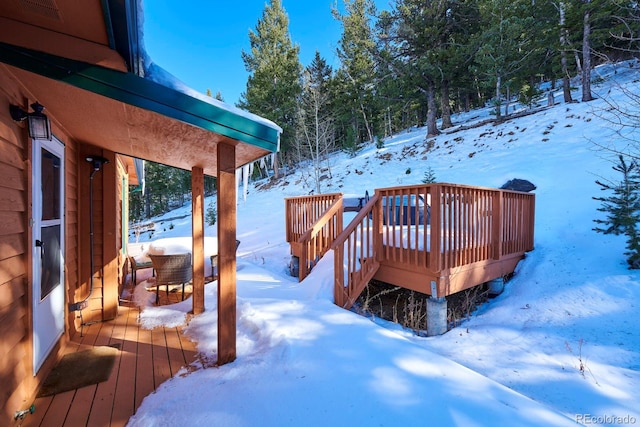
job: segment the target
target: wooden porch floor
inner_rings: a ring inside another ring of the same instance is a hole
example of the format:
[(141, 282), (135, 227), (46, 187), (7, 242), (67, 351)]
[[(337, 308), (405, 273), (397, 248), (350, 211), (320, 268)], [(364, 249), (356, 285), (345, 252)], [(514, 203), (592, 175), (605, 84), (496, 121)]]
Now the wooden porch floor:
[[(35, 412), (25, 417), (22, 426), (61, 427), (91, 426), (89, 427), (124, 426), (139, 407), (143, 399), (184, 367), (196, 361), (197, 352), (194, 344), (182, 334), (181, 328), (157, 328), (150, 330), (140, 328), (137, 319), (140, 310), (131, 302), (121, 300), (117, 318), (111, 321), (85, 325), (81, 337), (78, 332), (67, 347), (66, 352), (85, 350), (92, 346), (114, 346), (120, 350), (108, 381), (51, 396), (35, 399)], [(173, 302), (177, 302), (181, 296), (180, 292), (168, 294)], [(161, 292), (160, 304), (166, 304), (165, 294)], [(140, 274), (138, 280), (144, 280), (145, 276)], [(185, 298), (189, 294), (185, 290)]]

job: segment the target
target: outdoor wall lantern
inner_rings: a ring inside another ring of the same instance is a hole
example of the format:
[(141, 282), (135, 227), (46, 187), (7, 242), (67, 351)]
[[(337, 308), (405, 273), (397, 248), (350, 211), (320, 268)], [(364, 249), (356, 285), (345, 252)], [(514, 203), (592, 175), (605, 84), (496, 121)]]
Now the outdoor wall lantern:
[(50, 124), (48, 117), (43, 112), (44, 106), (36, 102), (30, 105), (34, 112), (28, 113), (18, 106), (14, 105), (10, 105), (10, 113), (13, 120), (19, 122), (27, 120), (29, 136), (33, 139), (42, 139), (51, 140), (52, 138)]

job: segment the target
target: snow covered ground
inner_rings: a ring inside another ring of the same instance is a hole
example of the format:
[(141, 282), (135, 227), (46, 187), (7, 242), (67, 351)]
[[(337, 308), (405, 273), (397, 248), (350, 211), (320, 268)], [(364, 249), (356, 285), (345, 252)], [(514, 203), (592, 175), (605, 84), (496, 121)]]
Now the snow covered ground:
[[(430, 166), (438, 181), (498, 188), (512, 178), (527, 179), (536, 185), (535, 247), (518, 266), (502, 295), (482, 305), (472, 317), (440, 337), (419, 337), (393, 323), (364, 317), (332, 305), (333, 267), (332, 253), (325, 256), (302, 284), (288, 274), (289, 250), (284, 231), (284, 197), (308, 194), (311, 188), (299, 171), (269, 190), (257, 191), (252, 184), (247, 198), (238, 205), (238, 310), (238, 360), (228, 365), (178, 374), (145, 399), (128, 426), (357, 426), (361, 425), (402, 426), (547, 426), (584, 424), (640, 425), (640, 333), (637, 326), (640, 315), (640, 273), (626, 269), (623, 238), (595, 233), (593, 219), (603, 217), (593, 196), (603, 196), (595, 179), (620, 180), (612, 166), (616, 156), (597, 146), (624, 147), (630, 140), (640, 140), (631, 129), (622, 138), (607, 118), (610, 102), (626, 103), (622, 88), (639, 92), (639, 63), (598, 68), (601, 77), (592, 89), (599, 99), (588, 103), (563, 104), (560, 91), (556, 91), (556, 105), (533, 115), (432, 138), (435, 148), (428, 152), (425, 128), (411, 129), (386, 140), (381, 150), (370, 144), (351, 158), (344, 153), (331, 158), (332, 178), (323, 182), (323, 191), (362, 195), (376, 188), (420, 183)], [(206, 312), (190, 320), (186, 330), (206, 359), (216, 361), (216, 285), (206, 285)], [(151, 307), (140, 285), (135, 296), (144, 308), (139, 319), (146, 327), (185, 323), (192, 300), (169, 306)], [(190, 236), (189, 205), (165, 217), (187, 216), (160, 224), (153, 238)], [(453, 116), (456, 126), (488, 118), (489, 109)], [(216, 227), (209, 227), (206, 235), (215, 236)]]

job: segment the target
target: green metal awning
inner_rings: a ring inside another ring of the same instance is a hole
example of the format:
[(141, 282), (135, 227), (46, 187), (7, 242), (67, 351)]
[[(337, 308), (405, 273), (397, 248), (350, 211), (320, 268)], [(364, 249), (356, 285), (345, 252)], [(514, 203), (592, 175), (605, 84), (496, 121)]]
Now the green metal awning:
[(0, 62), (97, 94), (171, 118), (271, 152), (278, 151), (280, 130), (276, 125), (257, 116), (216, 105), (134, 74), (49, 54), (0, 42)]

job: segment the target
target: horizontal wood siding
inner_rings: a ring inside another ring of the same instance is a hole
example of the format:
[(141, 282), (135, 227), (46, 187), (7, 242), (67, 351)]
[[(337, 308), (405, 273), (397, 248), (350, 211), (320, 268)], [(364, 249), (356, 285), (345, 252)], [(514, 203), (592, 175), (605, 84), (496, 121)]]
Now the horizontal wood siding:
[(0, 73), (0, 117), (0, 356), (0, 411), (0, 425), (7, 425), (15, 410), (19, 408), (34, 386), (29, 374), (31, 354), (27, 352), (30, 336), (28, 327), (30, 323), (28, 310), (29, 298), (27, 283), (29, 277), (27, 256), (28, 180), (27, 157), (28, 148), (24, 129), (13, 122), (9, 114), (8, 105), (25, 101), (18, 95), (15, 83), (5, 75)]
[[(29, 406), (40, 384), (58, 359), (70, 337), (80, 327), (74, 316), (67, 313), (65, 333), (35, 376), (33, 372), (32, 312), (31, 305), (33, 279), (31, 269), (32, 256), (31, 251), (32, 232), (28, 222), (31, 216), (31, 143), (26, 130), (26, 125), (13, 122), (7, 108), (0, 108), (0, 353), (2, 357), (0, 362), (0, 416), (0, 425), (12, 425), (15, 411)], [(58, 125), (51, 112), (47, 112), (50, 119), (53, 133), (65, 146), (65, 237), (65, 288), (67, 303), (78, 285), (78, 202), (77, 145)], [(26, 109), (35, 99), (7, 69), (0, 63), (0, 103), (6, 107), (11, 104), (19, 105)]]
[[(115, 189), (115, 170), (113, 154), (89, 145), (80, 145), (78, 149), (78, 176), (76, 181), (79, 189), (79, 237), (78, 235), (80, 273), (76, 288), (73, 293), (71, 302), (84, 300), (89, 295), (88, 306), (82, 313), (84, 322), (105, 321), (105, 295), (116, 293), (118, 288), (117, 267), (113, 271), (105, 272), (105, 267), (111, 267), (112, 263), (117, 264), (117, 258), (115, 242), (110, 247), (106, 246), (107, 240), (114, 238), (116, 231), (116, 223), (113, 217), (116, 210)], [(110, 163), (103, 166), (101, 170), (92, 175), (92, 166), (84, 160), (88, 156), (100, 155), (111, 159)], [(91, 184), (93, 184), (93, 216), (91, 212)], [(93, 271), (91, 271), (91, 253), (93, 249)], [(91, 224), (93, 220), (93, 243), (91, 236)], [(113, 318), (116, 313), (110, 313), (106, 318)], [(93, 279), (93, 289), (90, 288)], [(106, 286), (113, 288), (106, 290)]]
[[(66, 139), (65, 144), (65, 189), (66, 193), (65, 206), (65, 233), (66, 237), (65, 244), (65, 275), (67, 290), (67, 302), (74, 302), (75, 291), (79, 282), (78, 229), (79, 213), (78, 194), (79, 196), (78, 181), (78, 152), (77, 143)], [(70, 336), (77, 332), (80, 328), (81, 319), (78, 313), (68, 313), (68, 322)]]

